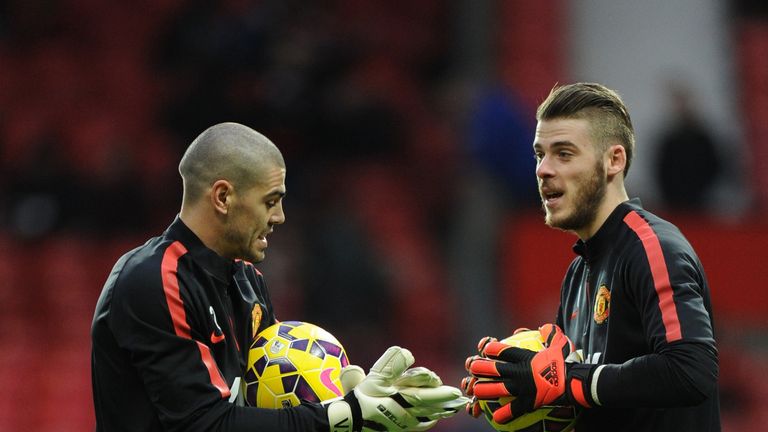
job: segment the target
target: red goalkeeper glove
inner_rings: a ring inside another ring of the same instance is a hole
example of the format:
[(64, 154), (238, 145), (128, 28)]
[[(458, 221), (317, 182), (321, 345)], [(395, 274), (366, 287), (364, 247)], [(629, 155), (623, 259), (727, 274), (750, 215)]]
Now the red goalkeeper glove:
[[(553, 324), (546, 324), (539, 328), (546, 348), (538, 352), (511, 346), (489, 337), (483, 338), (478, 345), (480, 355), (467, 358), (466, 367), (471, 376), (462, 380), (462, 389), (475, 399), (494, 399), (513, 396), (513, 400), (492, 413), (494, 421), (500, 424), (504, 424), (521, 415), (545, 405), (553, 404), (558, 401), (583, 403), (572, 395), (571, 389), (567, 390), (569, 377), (567, 373), (565, 359), (573, 350), (573, 345), (559, 327)], [(466, 408), (473, 416), (480, 413), (473, 403)], [(578, 380), (579, 385), (584, 380)]]

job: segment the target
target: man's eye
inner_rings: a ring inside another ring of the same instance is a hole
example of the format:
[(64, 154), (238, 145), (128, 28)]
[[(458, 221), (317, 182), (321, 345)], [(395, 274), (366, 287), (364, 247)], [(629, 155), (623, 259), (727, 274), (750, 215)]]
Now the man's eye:
[(277, 201), (275, 200), (269, 200), (271, 201), (267, 201), (266, 204), (268, 208), (274, 207), (277, 203)]

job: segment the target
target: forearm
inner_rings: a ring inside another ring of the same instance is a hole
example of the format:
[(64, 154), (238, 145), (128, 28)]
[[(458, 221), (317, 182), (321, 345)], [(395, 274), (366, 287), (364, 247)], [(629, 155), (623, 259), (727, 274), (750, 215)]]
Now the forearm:
[(709, 345), (692, 343), (671, 344), (665, 352), (649, 354), (632, 359), (622, 364), (612, 364), (592, 366), (593, 371), (600, 369), (597, 374), (593, 372), (589, 386), (585, 388), (596, 404), (607, 407), (655, 407), (659, 408), (696, 405), (711, 395), (717, 383), (718, 368), (716, 351)]
[(280, 432), (303, 431), (309, 432), (318, 431), (327, 432), (329, 429), (327, 415), (325, 408), (317, 404), (303, 404), (299, 406), (287, 409), (267, 409), (252, 407), (240, 407), (225, 402), (220, 406), (214, 407), (196, 420), (193, 426), (188, 427), (183, 430), (233, 432)]

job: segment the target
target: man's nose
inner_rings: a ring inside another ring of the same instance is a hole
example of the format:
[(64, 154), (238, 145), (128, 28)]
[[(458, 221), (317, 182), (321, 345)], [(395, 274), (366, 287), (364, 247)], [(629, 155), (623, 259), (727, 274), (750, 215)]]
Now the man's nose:
[(270, 223), (274, 225), (284, 224), (285, 220), (285, 215), (282, 203), (278, 203), (276, 206), (276, 211), (271, 215), (270, 219)]
[(554, 171), (552, 165), (548, 156), (543, 156), (538, 162), (536, 168), (536, 176), (539, 178), (545, 178), (554, 176)]

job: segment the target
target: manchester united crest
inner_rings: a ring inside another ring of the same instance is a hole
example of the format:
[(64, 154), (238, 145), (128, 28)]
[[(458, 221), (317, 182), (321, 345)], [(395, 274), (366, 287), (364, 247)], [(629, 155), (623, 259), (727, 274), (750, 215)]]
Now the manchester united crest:
[(610, 302), (611, 294), (608, 288), (604, 283), (599, 288), (597, 292), (594, 307), (594, 312), (593, 319), (597, 324), (601, 324), (605, 322), (609, 316), (610, 310)]
[(260, 304), (256, 303), (252, 310), (252, 338), (255, 338), (256, 334), (258, 333), (263, 313)]

